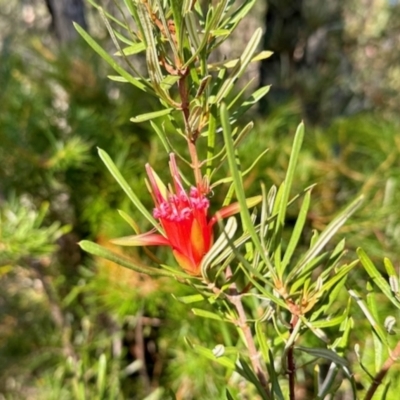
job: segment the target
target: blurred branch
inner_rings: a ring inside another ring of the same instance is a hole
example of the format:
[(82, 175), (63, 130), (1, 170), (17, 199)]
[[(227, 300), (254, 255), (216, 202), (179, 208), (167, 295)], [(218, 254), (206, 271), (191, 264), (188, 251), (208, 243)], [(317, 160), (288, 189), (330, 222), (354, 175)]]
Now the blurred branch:
[(137, 359), (141, 361), (140, 375), (144, 385), (146, 393), (150, 393), (150, 380), (149, 376), (147, 372), (145, 352), (145, 344), (143, 334), (143, 322), (144, 324), (143, 318), (140, 311), (136, 318), (135, 337), (135, 341), (134, 352)]
[(66, 0), (62, 1), (54, 0), (46, 0), (46, 3), (52, 18), (52, 28), (60, 42), (64, 43), (72, 41), (78, 38), (78, 34), (73, 26), (72, 21), (77, 22), (78, 24), (86, 29), (87, 26), (85, 18), (84, 5), (82, 0)]
[(61, 339), (64, 355), (68, 358), (72, 358), (75, 363), (78, 359), (70, 340), (70, 327), (64, 316), (57, 293), (51, 280), (45, 273), (43, 264), (39, 260), (33, 259), (28, 260), (25, 260), (30, 267), (35, 271), (38, 278), (41, 282), (45, 293), (49, 303), (51, 315), (55, 325), (61, 331)]
[[(239, 293), (235, 282), (232, 282), (230, 289), (230, 295), (227, 295), (227, 298), (232, 305), (236, 308), (239, 318), (237, 322), (237, 326), (241, 329), (244, 335), (249, 353), (250, 357), (251, 364), (268, 398), (271, 398), (271, 394), (269, 389), (266, 375), (261, 366), (260, 360), (260, 356), (256, 348), (253, 335), (249, 326), (247, 322), (247, 318), (245, 312), (241, 299), (242, 297)], [(228, 269), (227, 279), (232, 273), (229, 266)]]
[(367, 392), (366, 397), (365, 395), (364, 400), (371, 400), (379, 386), (382, 382), (384, 378), (389, 370), (394, 364), (400, 356), (400, 340), (396, 346), (394, 350), (392, 351), (380, 370), (375, 376), (371, 385)]

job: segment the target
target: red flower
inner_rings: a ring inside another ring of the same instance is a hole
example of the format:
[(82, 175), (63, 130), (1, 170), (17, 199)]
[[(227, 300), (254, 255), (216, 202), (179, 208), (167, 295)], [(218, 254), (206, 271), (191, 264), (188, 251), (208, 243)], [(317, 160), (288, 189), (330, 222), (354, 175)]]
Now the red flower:
[[(199, 186), (190, 188), (189, 193), (184, 189), (176, 163), (175, 155), (171, 153), (169, 165), (173, 181), (173, 187), (166, 187), (148, 163), (146, 168), (150, 183), (149, 188), (155, 204), (153, 215), (161, 223), (156, 229), (161, 233), (156, 233), (155, 229), (146, 233), (114, 240), (113, 243), (132, 246), (165, 245), (171, 247), (175, 258), (179, 265), (188, 273), (195, 276), (200, 275), (200, 265), (203, 258), (210, 249), (213, 243), (213, 225), (220, 219), (234, 214), (239, 211), (239, 204), (235, 203), (222, 208), (212, 218), (208, 218), (209, 201), (206, 196), (205, 189)], [(254, 205), (259, 202), (259, 198), (251, 198), (249, 204)]]

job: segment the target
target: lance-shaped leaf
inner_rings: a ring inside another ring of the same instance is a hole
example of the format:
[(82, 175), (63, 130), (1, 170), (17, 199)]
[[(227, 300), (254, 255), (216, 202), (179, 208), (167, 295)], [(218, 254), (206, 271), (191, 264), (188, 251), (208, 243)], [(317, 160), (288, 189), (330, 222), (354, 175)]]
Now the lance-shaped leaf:
[(134, 77), (130, 74), (117, 63), (97, 42), (81, 27), (77, 23), (73, 23), (75, 28), (78, 32), (83, 38), (93, 49), (96, 52), (117, 72), (130, 83), (135, 86), (144, 91), (150, 93), (154, 93), (152, 90), (150, 85), (144, 80), (138, 79)]
[(381, 325), (374, 317), (371, 311), (368, 306), (364, 301), (357, 291), (353, 290), (348, 290), (348, 292), (351, 296), (357, 303), (363, 312), (369, 322), (371, 326), (374, 330), (382, 343), (386, 346), (388, 346), (388, 343), (386, 334), (384, 329)]
[(304, 125), (302, 122), (298, 127), (295, 136), (288, 167), (283, 187), (282, 196), (280, 200), (278, 218), (276, 222), (274, 240), (275, 241), (274, 248), (274, 259), (278, 277), (282, 280), (285, 268), (289, 263), (281, 264), (281, 246), (282, 244), (281, 239), (286, 213), (290, 192), (295, 172), (300, 151), (304, 137)]
[(388, 282), (384, 278), (368, 256), (363, 249), (360, 248), (356, 251), (359, 257), (362, 264), (374, 283), (376, 284), (385, 295), (396, 307), (400, 309), (400, 303), (397, 299), (393, 294), (390, 286)]
[(139, 123), (151, 120), (157, 118), (167, 115), (173, 111), (175, 109), (171, 108), (168, 108), (157, 111), (143, 114), (131, 118), (130, 121), (135, 123)]
[(363, 196), (360, 196), (344, 209), (324, 230), (316, 239), (314, 243), (311, 247), (293, 269), (292, 269), (287, 278), (288, 283), (296, 276), (300, 274), (307, 264), (317, 256), (334, 235), (360, 206), (363, 200)]
[(139, 199), (128, 184), (108, 154), (102, 149), (98, 149), (99, 155), (113, 176), (127, 195), (142, 214), (154, 227), (160, 226), (151, 214)]
[(216, 104), (218, 104), (225, 99), (232, 89), (236, 81), (244, 72), (251, 60), (256, 50), (261, 39), (262, 33), (261, 29), (257, 29), (250, 40), (243, 53), (228, 77), (225, 80), (222, 86), (213, 101)]
[(93, 255), (106, 259), (122, 266), (140, 273), (142, 273), (153, 276), (173, 276), (173, 274), (166, 271), (162, 269), (158, 269), (150, 267), (145, 266), (133, 261), (126, 257), (118, 254), (91, 241), (84, 240), (84, 241), (79, 242), (79, 246), (85, 251)]

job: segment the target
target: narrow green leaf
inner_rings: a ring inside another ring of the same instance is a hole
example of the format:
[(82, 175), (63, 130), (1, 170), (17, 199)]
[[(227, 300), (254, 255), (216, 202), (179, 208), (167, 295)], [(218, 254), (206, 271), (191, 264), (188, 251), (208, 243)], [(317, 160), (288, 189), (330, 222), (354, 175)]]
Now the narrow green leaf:
[(139, 71), (129, 60), (125, 55), (118, 40), (117, 39), (116, 31), (112, 28), (110, 23), (103, 8), (100, 7), (99, 10), (100, 15), (102, 18), (104, 23), (115, 46), (119, 51), (124, 60), (128, 65), (135, 75), (139, 77), (143, 80), (144, 80), (143, 76), (141, 75)]
[(299, 262), (291, 271), (288, 276), (287, 281), (292, 280), (296, 275), (300, 274), (305, 266), (321, 252), (324, 247), (336, 233), (351, 216), (360, 206), (363, 200), (363, 196), (360, 196), (344, 209), (324, 230), (319, 236), (316, 240), (312, 247), (308, 250), (304, 256)]
[(172, 297), (184, 304), (192, 304), (192, 303), (204, 301), (204, 297), (200, 294), (191, 295), (180, 297), (178, 297), (173, 294), (172, 293)]
[[(173, 21), (175, 24), (175, 29), (177, 34), (175, 38), (172, 37), (171, 31), (166, 18), (165, 11), (164, 12), (165, 6), (161, 5), (161, 0), (154, 0), (158, 6), (158, 15), (161, 22), (163, 26), (163, 35), (165, 35), (168, 43), (169, 44), (175, 59), (179, 58), (177, 46), (175, 41), (180, 41), (179, 33), (181, 29), (181, 23), (182, 17), (179, 9), (177, 15), (173, 14)], [(170, 6), (172, 8), (177, 5), (176, 3), (182, 0), (171, 0)], [(178, 48), (184, 48), (181, 44)]]
[(131, 188), (123, 177), (114, 163), (111, 159), (109, 155), (103, 150), (99, 148), (98, 151), (100, 157), (115, 179), (118, 183), (134, 204), (142, 214), (155, 228), (159, 229), (159, 225), (158, 223), (147, 209), (132, 190)]
[(393, 265), (391, 261), (387, 258), (385, 258), (384, 261), (384, 265), (388, 275), (391, 276), (396, 277), (398, 280), (397, 274)]
[[(188, 67), (197, 57), (203, 50), (212, 38), (211, 32), (215, 29), (219, 22), (225, 8), (228, 0), (222, 0), (217, 3), (217, 6), (215, 10), (212, 6), (209, 7), (206, 19), (205, 27), (202, 39), (199, 45), (195, 47), (196, 50), (183, 66), (182, 68)], [(194, 45), (198, 40), (194, 38), (199, 36), (196, 29), (194, 21), (195, 20), (194, 15), (192, 17), (192, 12), (189, 12), (185, 20), (188, 31)]]
[(139, 229), (137, 224), (130, 215), (125, 212), (122, 210), (118, 210), (118, 212), (123, 219), (130, 225), (136, 234), (139, 234)]
[(137, 5), (138, 16), (139, 16), (141, 25), (143, 29), (144, 36), (146, 47), (146, 58), (148, 69), (150, 79), (153, 83), (160, 84), (162, 80), (162, 74), (160, 66), (158, 59), (157, 50), (157, 46), (155, 40), (155, 35), (153, 31), (153, 25), (144, 3), (139, 2)]
[(163, 109), (158, 111), (142, 114), (131, 118), (130, 121), (135, 123), (139, 123), (157, 118), (164, 116), (172, 112), (174, 108), (166, 108), (168, 109)]
[(347, 277), (345, 275), (327, 294), (328, 298), (328, 300), (323, 300), (323, 304), (313, 313), (310, 319), (311, 322), (316, 320), (322, 313), (327, 313), (331, 306), (336, 303), (337, 298), (343, 287), (346, 281)]
[[(193, 11), (190, 11), (185, 14), (185, 22), (187, 33), (193, 48), (198, 50), (201, 46), (201, 44), (199, 36), (197, 32), (197, 30), (195, 14)], [(185, 64), (186, 65), (190, 65), (190, 63), (194, 61), (196, 57), (192, 56), (193, 60), (191, 62), (190, 58)]]
[(124, 48), (123, 49), (116, 52), (115, 55), (117, 56), (121, 56), (123, 55), (128, 56), (140, 53), (146, 49), (146, 45), (142, 42), (139, 42)]
[(197, 353), (202, 356), (223, 366), (231, 370), (235, 370), (235, 363), (229, 358), (225, 356), (217, 357), (214, 354), (211, 350), (199, 345), (191, 343), (188, 338), (185, 338), (186, 341), (191, 348)]
[(341, 324), (347, 317), (346, 313), (341, 315), (333, 318), (327, 318), (322, 320), (310, 322), (310, 324), (313, 328), (318, 329), (319, 329), (336, 326)]
[(134, 46), (137, 42), (134, 40), (123, 35), (119, 32), (115, 30), (114, 29), (114, 34), (116, 38), (118, 38), (121, 42), (126, 44), (130, 46)]
[[(328, 259), (329, 255), (327, 252), (326, 252), (317, 256), (310, 261), (304, 268), (299, 276), (295, 279), (290, 287), (290, 293), (292, 294), (296, 292), (300, 288), (302, 288), (306, 280), (309, 279), (312, 272), (315, 268), (323, 263)], [(286, 282), (289, 282), (288, 278)]]
[(267, 341), (265, 333), (263, 332), (262, 325), (263, 323), (260, 321), (256, 321), (255, 326), (255, 330), (258, 343), (265, 363), (268, 361), (270, 348)]
[(127, 79), (122, 77), (123, 76), (115, 75), (110, 75), (106, 76), (111, 80), (116, 82), (125, 83), (129, 83), (129, 81)]
[(168, 90), (172, 88), (180, 79), (180, 77), (179, 76), (169, 75), (165, 75), (163, 79), (160, 85), (161, 85), (161, 88)]
[(97, 389), (97, 393), (100, 399), (101, 398), (102, 398), (104, 394), (106, 386), (106, 379), (107, 359), (104, 353), (102, 353), (99, 358), (98, 364), (97, 377), (97, 383), (96, 381)]
[(390, 286), (380, 273), (366, 253), (361, 248), (357, 249), (357, 253), (362, 264), (369, 275), (373, 281), (380, 289), (385, 295), (396, 307), (400, 309), (400, 303), (393, 295)]
[(153, 129), (156, 133), (160, 140), (163, 145), (164, 148), (168, 154), (172, 151), (172, 149), (170, 145), (166, 136), (165, 132), (158, 127), (154, 121), (150, 121), (150, 123)]
[(167, 400), (167, 399), (164, 392), (166, 390), (163, 388), (157, 388), (153, 391), (148, 395), (142, 400)]
[(308, 191), (305, 196), (297, 218), (290, 240), (281, 263), (281, 269), (284, 271), (290, 263), (291, 259), (296, 248), (300, 238), (306, 221), (309, 208), (310, 204), (311, 195), (311, 191)]
[(147, 93), (152, 93), (152, 90), (149, 84), (145, 81), (135, 78), (115, 62), (115, 61), (95, 40), (81, 27), (77, 23), (73, 22), (74, 27), (87, 43), (91, 46), (93, 50), (97, 53), (117, 72), (130, 83), (135, 86)]
[(131, 16), (135, 18), (136, 13), (134, 7), (134, 2), (131, 0), (123, 0), (124, 2), (124, 3), (130, 12)]
[(389, 382), (385, 383), (384, 386), (380, 400), (390, 400), (389, 396), (388, 398), (389, 389), (392, 383), (390, 380)]
[(271, 350), (269, 352), (269, 363), (267, 363), (267, 365), (269, 376), (272, 388), (271, 392), (273, 400), (277, 399), (278, 400), (285, 400), (285, 396), (283, 394), (279, 383), (279, 379), (275, 369), (275, 359)]
[(146, 44), (146, 55), (147, 69), (152, 88), (158, 96), (168, 104), (172, 105), (174, 102), (165, 88), (161, 86), (164, 78), (159, 61), (158, 54), (158, 46), (157, 48), (155, 33), (153, 28), (153, 24), (147, 11), (145, 4), (141, 2), (137, 2), (137, 9), (144, 35)]
[(336, 364), (337, 363), (332, 362), (329, 368), (325, 378), (321, 385), (321, 386), (317, 391), (318, 395), (315, 400), (321, 400), (326, 399), (328, 394), (330, 393), (335, 394), (337, 391), (337, 387), (334, 387), (335, 379), (336, 378), (339, 371), (339, 369)]
[(277, 268), (277, 275), (282, 281), (285, 268), (288, 264), (285, 265), (281, 263), (281, 250), (282, 242), (281, 238), (285, 220), (287, 206), (298, 159), (304, 136), (304, 125), (302, 122), (298, 127), (295, 136), (290, 158), (288, 168), (285, 179), (285, 183), (281, 201), (280, 202), (278, 217), (275, 228), (275, 233), (274, 240), (276, 243), (274, 254), (275, 264)]
[(389, 277), (389, 284), (392, 292), (397, 300), (400, 302), (399, 280), (399, 278), (392, 263), (388, 258), (384, 258), (384, 265), (386, 270)]
[[(350, 334), (354, 326), (354, 322), (352, 318), (348, 317), (342, 324), (340, 328), (340, 330), (342, 333), (340, 337), (335, 340), (331, 347), (338, 350), (338, 352), (343, 352), (343, 351), (348, 349), (349, 347), (349, 342)], [(350, 300), (347, 309), (350, 310)]]
[[(381, 368), (383, 361), (383, 355), (384, 351), (382, 343), (379, 338), (373, 330), (374, 353), (375, 361), (375, 372), (377, 373)], [(380, 321), (378, 309), (375, 296), (372, 285), (369, 282), (367, 285), (368, 294), (366, 296), (369, 309), (375, 320), (380, 324)]]
[[(249, 79), (249, 81), (242, 87), (240, 91), (239, 90), (233, 98), (228, 104), (228, 110), (231, 110), (242, 97), (247, 91), (254, 81), (254, 77), (253, 79)], [(237, 119), (235, 119), (233, 115), (230, 118), (231, 123), (232, 125), (235, 123)]]
[(269, 85), (260, 88), (253, 93), (249, 98), (244, 101), (232, 115), (232, 122), (235, 122), (237, 120), (255, 104), (269, 92), (271, 86)]
[(348, 290), (348, 292), (351, 296), (357, 303), (361, 309), (368, 320), (371, 326), (381, 341), (385, 346), (389, 346), (388, 345), (386, 334), (384, 328), (380, 325), (378, 321), (376, 321), (372, 313), (359, 294), (354, 290)]
[(183, 36), (183, 32), (185, 27), (183, 23), (183, 0), (171, 0), (170, 2), (173, 18), (175, 25), (177, 44), (177, 48), (182, 50), (183, 46), (181, 44), (181, 40)]
[[(285, 301), (271, 293), (267, 288), (267, 285), (272, 285), (266, 278), (263, 282), (263, 278), (259, 272), (251, 267), (246, 268), (242, 268), (243, 272), (245, 273), (246, 277), (252, 284), (260, 293), (260, 297), (270, 300), (275, 304), (279, 306), (283, 309), (289, 309)], [(265, 284), (261, 284), (261, 282)]]
[(308, 348), (300, 346), (295, 346), (295, 350), (298, 350), (308, 354), (314, 357), (321, 358), (332, 361), (334, 363), (345, 367), (349, 365), (349, 362), (345, 359), (333, 351), (329, 349), (319, 348)]
[(247, 205), (246, 198), (243, 186), (242, 177), (239, 171), (238, 164), (237, 166), (235, 151), (232, 137), (227, 108), (225, 103), (222, 103), (220, 109), (222, 126), (223, 128), (223, 134), (227, 152), (227, 156), (235, 190), (236, 196), (240, 205), (240, 213), (244, 228), (251, 236), (253, 242), (265, 261), (265, 254), (254, 226)]
[(243, 20), (243, 19), (253, 7), (257, 0), (250, 0), (243, 2), (239, 8), (229, 16), (226, 20), (222, 21), (221, 26), (226, 28), (230, 30), (232, 32), (236, 27), (239, 22)]
[(236, 365), (236, 371), (241, 375), (247, 380), (251, 382), (256, 387), (258, 394), (260, 394), (263, 400), (269, 400), (269, 397), (266, 391), (266, 390), (261, 384), (258, 378), (245, 360), (241, 357), (240, 357)]
[(195, 315), (200, 316), (204, 318), (206, 318), (220, 321), (224, 321), (222, 317), (212, 312), (200, 309), (194, 308), (193, 307), (192, 311)]
[(81, 248), (85, 251), (93, 255), (106, 259), (122, 266), (129, 269), (152, 276), (168, 276), (170, 277), (174, 275), (164, 270), (150, 267), (144, 266), (139, 265), (128, 258), (119, 254), (117, 254), (91, 241), (84, 240), (78, 243)]
[[(224, 60), (219, 62), (211, 63), (207, 65), (209, 71), (217, 71), (221, 69), (222, 68), (228, 68), (226, 69), (234, 68), (240, 60), (241, 59), (234, 59), (230, 60)], [(264, 51), (259, 53), (251, 58), (250, 63), (260, 61), (269, 57), (272, 56), (273, 53), (269, 51)]]
[(245, 70), (250, 62), (257, 48), (262, 36), (262, 31), (260, 28), (256, 30), (242, 54), (242, 55), (221, 87), (214, 99), (214, 103), (218, 104), (223, 101), (233, 88), (234, 84), (238, 78), (242, 75)]
[(88, 2), (89, 3), (101, 13), (104, 13), (105, 16), (112, 21), (118, 25), (122, 28), (126, 30), (128, 30), (128, 27), (124, 24), (121, 21), (111, 14), (104, 10), (102, 6), (98, 5), (95, 1), (91, 0), (87, 0)]
[[(253, 162), (246, 170), (241, 173), (242, 177), (242, 178), (249, 174), (254, 168), (259, 161), (266, 155), (269, 150), (268, 148), (263, 151), (255, 158)], [(219, 180), (214, 182), (211, 186), (211, 188), (214, 188), (223, 183), (228, 184), (226, 183), (230, 183), (233, 181), (232, 177), (226, 177), (228, 178), (223, 178)], [(221, 158), (225, 160), (225, 156)]]
[(335, 285), (344, 278), (347, 277), (349, 272), (357, 265), (358, 261), (359, 260), (354, 261), (348, 265), (341, 266), (339, 269), (335, 270), (335, 274), (331, 279), (324, 283), (320, 291), (321, 293), (325, 292), (329, 292), (334, 285)]

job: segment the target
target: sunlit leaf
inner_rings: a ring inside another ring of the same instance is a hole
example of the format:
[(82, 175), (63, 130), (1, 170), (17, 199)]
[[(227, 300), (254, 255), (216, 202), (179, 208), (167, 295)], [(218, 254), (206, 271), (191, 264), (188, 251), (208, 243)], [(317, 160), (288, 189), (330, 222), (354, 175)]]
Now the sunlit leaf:
[(223, 321), (223, 318), (219, 315), (209, 311), (201, 309), (193, 308), (192, 311), (195, 315), (200, 316), (204, 318), (212, 319), (220, 321)]
[(142, 114), (131, 118), (130, 121), (135, 123), (139, 123), (143, 122), (157, 118), (164, 116), (172, 112), (174, 108), (167, 108), (158, 111)]
[(142, 273), (153, 276), (173, 276), (172, 274), (162, 269), (158, 269), (141, 265), (139, 263), (119, 254), (115, 253), (110, 250), (91, 241), (84, 240), (78, 243), (81, 248), (85, 251), (93, 255), (106, 259), (124, 267), (133, 270), (137, 272)]
[(368, 256), (362, 248), (357, 249), (357, 253), (359, 257), (362, 264), (374, 283), (376, 284), (385, 295), (396, 307), (400, 309), (400, 303), (392, 293), (390, 286), (387, 281), (386, 281)]
[(321, 358), (331, 361), (342, 366), (348, 366), (349, 362), (345, 359), (333, 351), (329, 349), (319, 348), (314, 347), (312, 348), (308, 348), (301, 346), (295, 346), (295, 350), (298, 350), (308, 354), (314, 357)]
[(108, 154), (102, 149), (98, 149), (99, 155), (102, 160), (109, 170), (115, 179), (137, 208), (142, 214), (156, 229), (159, 225), (152, 215), (139, 199), (128, 184)]
[(75, 28), (78, 32), (83, 38), (93, 49), (96, 52), (117, 72), (130, 83), (142, 90), (146, 92), (152, 93), (151, 87), (147, 82), (134, 77), (121, 67), (117, 63), (93, 38), (81, 27), (77, 23), (73, 23)]

